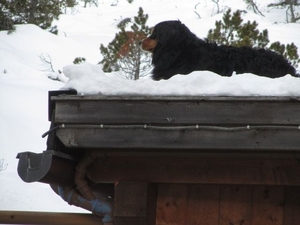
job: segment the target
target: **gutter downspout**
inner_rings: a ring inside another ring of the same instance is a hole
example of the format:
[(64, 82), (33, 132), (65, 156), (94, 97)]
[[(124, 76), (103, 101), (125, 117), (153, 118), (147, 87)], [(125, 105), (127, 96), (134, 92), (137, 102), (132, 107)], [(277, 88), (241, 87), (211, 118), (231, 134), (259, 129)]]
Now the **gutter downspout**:
[(106, 224), (113, 224), (113, 219), (111, 215), (112, 213), (112, 208), (111, 204), (108, 203), (95, 198), (96, 199), (90, 200), (88, 200), (80, 195), (77, 190), (74, 189), (70, 187), (54, 186), (56, 187), (51, 186), (55, 191), (57, 190), (58, 195), (67, 202), (71, 205), (77, 206), (87, 210), (90, 211), (95, 214), (103, 217), (102, 222)]
[(71, 205), (74, 205), (88, 210), (95, 214), (103, 217), (103, 223), (113, 223), (112, 212), (112, 205), (107, 202), (101, 200), (96, 197), (89, 186), (87, 181), (85, 179), (86, 175), (88, 171), (88, 167), (95, 161), (98, 156), (97, 152), (93, 151), (87, 151), (86, 153), (77, 163), (74, 177), (74, 181), (76, 185), (76, 191), (74, 188), (66, 186), (67, 187), (61, 186), (57, 186), (57, 192), (59, 196), (60, 196), (67, 202)]

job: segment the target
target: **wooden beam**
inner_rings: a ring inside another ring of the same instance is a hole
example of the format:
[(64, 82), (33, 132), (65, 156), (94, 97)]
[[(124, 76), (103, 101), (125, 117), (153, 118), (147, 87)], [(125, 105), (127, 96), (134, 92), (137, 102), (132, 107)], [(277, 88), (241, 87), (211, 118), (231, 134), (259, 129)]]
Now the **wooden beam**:
[(0, 211), (0, 224), (4, 223), (5, 224), (42, 224), (49, 225), (53, 224), (58, 225), (70, 225), (68, 224), (77, 225), (83, 225), (81, 224), (90, 225), (99, 225), (103, 224), (101, 217), (94, 215), (90, 214), (74, 213), (64, 213), (42, 212), (36, 212), (14, 211)]
[(122, 97), (117, 97), (111, 98), (100, 96), (88, 97), (73, 97), (64, 96), (52, 98), (56, 102), (55, 123), (100, 124), (136, 124), (140, 123), (153, 124), (192, 124), (241, 125), (264, 124), (300, 124), (300, 98), (276, 97), (263, 98), (257, 97), (222, 97), (164, 97), (158, 98), (152, 97), (138, 97), (140, 98), (130, 97), (126, 98)]
[(186, 156), (182, 155), (177, 157), (165, 156), (130, 156), (108, 157), (98, 158), (94, 164), (89, 167), (88, 175), (91, 180), (98, 183), (104, 182), (127, 181), (132, 180), (134, 181), (160, 183), (219, 184), (238, 184), (261, 185), (281, 185), (300, 186), (300, 165), (297, 159), (263, 158), (244, 158), (216, 157)]
[(221, 150), (280, 150), (300, 150), (300, 137), (299, 139), (300, 130), (251, 130), (233, 131), (211, 130), (156, 130), (139, 128), (135, 129), (129, 129), (123, 128), (119, 129), (83, 128), (63, 128), (57, 130), (57, 135), (66, 147), (77, 148), (86, 148), (123, 149), (136, 148), (145, 149), (141, 151), (147, 152), (147, 149), (170, 149), (170, 153), (174, 149)]
[[(176, 149), (249, 150), (288, 150), (295, 151), (300, 150), (299, 128), (297, 129), (300, 123), (300, 98), (296, 97), (171, 97), (145, 97), (141, 96), (135, 97), (130, 96), (118, 97), (98, 96), (60, 96), (50, 98), (56, 102), (53, 123), (58, 124), (66, 124), (66, 129), (57, 129), (57, 135), (67, 148), (112, 148), (171, 149)], [(138, 128), (127, 129), (121, 127), (117, 129), (111, 128), (102, 129), (93, 127), (88, 128), (78, 127), (68, 128), (68, 125), (94, 125), (157, 125), (163, 127), (185, 126), (192, 125), (228, 127), (264, 125), (269, 126), (293, 126), (294, 129), (265, 129), (234, 131), (200, 129), (198, 130), (158, 130)]]

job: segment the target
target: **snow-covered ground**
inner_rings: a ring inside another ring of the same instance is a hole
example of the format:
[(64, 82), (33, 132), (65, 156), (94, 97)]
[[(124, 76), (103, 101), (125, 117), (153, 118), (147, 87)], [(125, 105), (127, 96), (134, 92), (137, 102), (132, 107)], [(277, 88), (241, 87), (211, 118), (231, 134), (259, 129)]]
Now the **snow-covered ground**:
[[(18, 25), (16, 31), (8, 36), (6, 31), (0, 31), (0, 157), (8, 165), (6, 169), (0, 172), (0, 210), (30, 210), (35, 211), (84, 212), (84, 210), (68, 205), (55, 194), (48, 185), (39, 183), (26, 184), (17, 176), (17, 153), (25, 151), (42, 152), (45, 148), (46, 140), (40, 137), (49, 127), (47, 119), (47, 99), (48, 91), (71, 87), (85, 94), (114, 94), (173, 95), (246, 95), (300, 96), (300, 79), (294, 78), (289, 75), (276, 79), (255, 76), (251, 74), (237, 75), (230, 77), (222, 77), (210, 72), (195, 72), (187, 76), (177, 75), (166, 81), (153, 81), (149, 78), (144, 78), (138, 81), (130, 81), (113, 74), (105, 74), (101, 71), (101, 67), (96, 65), (102, 58), (99, 50), (100, 44), (108, 45), (118, 31), (116, 24), (123, 18), (136, 16), (139, 7), (143, 7), (145, 13), (149, 14), (148, 26), (152, 26), (164, 20), (180, 20), (184, 23), (199, 37), (206, 37), (208, 30), (215, 27), (215, 21), (222, 19), (222, 14), (216, 14), (217, 6), (209, 0), (135, 0), (131, 5), (125, 0), (120, 0), (116, 6), (111, 6), (112, 0), (101, 0), (98, 8), (94, 7), (82, 8), (78, 7), (67, 14), (60, 16), (60, 20), (54, 22), (58, 27), (59, 31), (58, 35), (51, 34), (33, 25)], [(294, 42), (296, 46), (300, 47), (300, 24), (287, 24), (285, 10), (275, 9), (269, 9), (265, 6), (272, 0), (261, 0), (258, 4), (265, 17), (260, 16), (251, 12), (242, 0), (221, 0), (219, 4), (221, 11), (227, 8), (247, 10), (243, 17), (245, 22), (249, 20), (259, 22), (259, 30), (268, 29), (270, 41), (279, 41), (284, 44)], [(86, 57), (88, 64), (72, 65), (73, 60), (77, 57)], [(48, 71), (48, 66), (41, 61), (41, 57), (52, 60), (52, 64), (55, 72)], [(49, 79), (48, 76), (54, 77), (58, 76), (67, 83)], [(58, 71), (64, 71), (65, 74), (59, 74)]]

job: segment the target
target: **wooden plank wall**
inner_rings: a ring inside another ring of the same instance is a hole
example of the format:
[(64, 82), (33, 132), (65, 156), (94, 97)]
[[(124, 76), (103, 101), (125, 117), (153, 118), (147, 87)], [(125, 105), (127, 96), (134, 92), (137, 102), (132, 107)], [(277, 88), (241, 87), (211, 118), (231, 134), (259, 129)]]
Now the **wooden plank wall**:
[(300, 225), (300, 187), (266, 186), (236, 185), (213, 185), (159, 184), (158, 191), (156, 225), (180, 225), (184, 224), (203, 225)]

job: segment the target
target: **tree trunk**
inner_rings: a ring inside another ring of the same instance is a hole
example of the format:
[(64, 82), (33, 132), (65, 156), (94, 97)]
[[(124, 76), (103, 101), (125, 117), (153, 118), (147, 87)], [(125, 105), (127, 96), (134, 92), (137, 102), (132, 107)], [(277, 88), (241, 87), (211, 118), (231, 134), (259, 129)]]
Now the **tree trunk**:
[(292, 0), (287, 0), (287, 3), (289, 4), (289, 8), (291, 15), (290, 23), (291, 21), (291, 23), (295, 23), (296, 21), (294, 11), (294, 4)]
[(29, 23), (34, 23), (35, 17), (35, 13), (37, 4), (37, 0), (31, 0), (30, 3), (27, 21)]
[(137, 56), (136, 65), (134, 77), (134, 80), (138, 80), (139, 79), (140, 67), (141, 54), (141, 50), (138, 46), (137, 49)]

